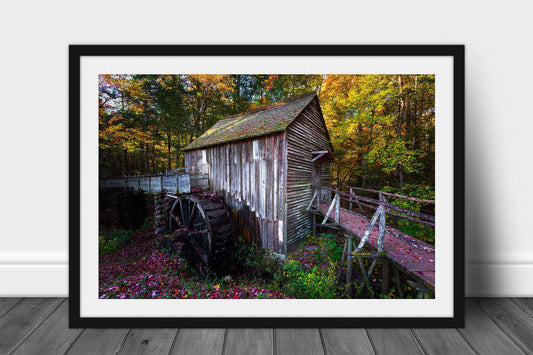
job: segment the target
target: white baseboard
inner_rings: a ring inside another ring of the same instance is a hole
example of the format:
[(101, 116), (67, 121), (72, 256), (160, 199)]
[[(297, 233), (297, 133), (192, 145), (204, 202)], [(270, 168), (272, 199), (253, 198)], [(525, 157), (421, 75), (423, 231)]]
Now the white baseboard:
[(533, 263), (501, 263), (495, 264), (481, 263), (479, 264), (466, 264), (465, 271), (465, 292), (467, 297), (533, 297)]
[[(68, 297), (68, 264), (64, 263), (50, 264), (0, 264), (0, 297)], [(531, 281), (533, 276), (533, 264), (519, 263), (521, 264), (466, 264), (465, 288), (467, 297), (533, 297), (533, 285)]]
[(45, 264), (0, 264), (0, 297), (68, 297), (68, 264), (64, 263), (54, 264), (49, 263)]

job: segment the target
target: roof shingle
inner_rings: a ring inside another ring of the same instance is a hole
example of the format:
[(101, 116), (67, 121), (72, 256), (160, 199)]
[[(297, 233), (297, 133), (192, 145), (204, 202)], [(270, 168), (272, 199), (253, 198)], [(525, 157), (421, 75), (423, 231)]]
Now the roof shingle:
[(237, 117), (232, 117), (220, 120), (212, 127), (199, 137), (192, 142), (184, 149), (185, 151), (203, 148), (219, 144), (271, 134), (284, 131), (288, 126), (302, 111), (312, 100), (317, 95), (311, 95), (282, 105)]

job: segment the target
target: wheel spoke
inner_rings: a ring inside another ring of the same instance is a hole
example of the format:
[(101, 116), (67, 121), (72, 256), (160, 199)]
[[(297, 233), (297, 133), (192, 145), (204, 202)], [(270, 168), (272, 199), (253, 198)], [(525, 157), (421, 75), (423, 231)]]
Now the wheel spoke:
[(209, 232), (206, 230), (202, 230), (198, 231), (194, 231), (188, 233), (191, 235), (202, 234), (206, 234)]
[(183, 209), (182, 199), (181, 198), (179, 199), (180, 209), (181, 214), (180, 216), (183, 224), (185, 224), (185, 220), (184, 216)]
[(175, 216), (172, 212), (170, 214), (174, 221), (177, 221), (175, 222), (179, 225), (178, 226), (182, 225), (182, 223), (179, 218), (180, 217)]
[(193, 225), (194, 220), (196, 216), (198, 208), (196, 203), (194, 203), (192, 208), (192, 212), (191, 212), (189, 221), (187, 227), (187, 228), (191, 228)]
[(189, 199), (185, 199), (186, 204), (184, 210), (184, 212), (186, 216), (184, 220), (184, 223), (187, 227), (190, 223), (190, 203), (191, 201)]
[[(231, 242), (231, 221), (228, 213), (224, 214), (221, 210), (227, 208), (224, 203), (209, 196), (203, 195), (197, 195), (193, 194), (179, 195), (173, 205), (170, 212), (170, 221), (171, 233), (179, 229), (179, 236), (184, 239), (183, 256), (189, 259), (191, 265), (204, 271), (210, 268), (225, 267), (232, 261), (228, 257), (229, 246)], [(217, 228), (215, 230), (211, 229), (214, 224)]]

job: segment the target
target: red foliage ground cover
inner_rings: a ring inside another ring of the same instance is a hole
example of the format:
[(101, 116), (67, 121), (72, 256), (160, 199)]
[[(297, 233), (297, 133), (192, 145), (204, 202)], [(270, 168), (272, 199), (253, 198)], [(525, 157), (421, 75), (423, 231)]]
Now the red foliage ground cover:
[(145, 236), (133, 236), (131, 241), (122, 249), (114, 253), (101, 256), (99, 260), (99, 297), (124, 299), (133, 298), (194, 298), (225, 299), (286, 298), (282, 294), (250, 285), (236, 284), (229, 276), (224, 280), (209, 280), (195, 275), (188, 267), (186, 261), (177, 256), (158, 249), (153, 238)]

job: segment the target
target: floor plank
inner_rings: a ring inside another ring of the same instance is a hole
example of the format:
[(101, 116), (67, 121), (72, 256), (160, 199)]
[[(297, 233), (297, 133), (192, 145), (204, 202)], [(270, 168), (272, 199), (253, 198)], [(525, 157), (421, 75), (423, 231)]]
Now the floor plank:
[(505, 354), (505, 353), (520, 354), (524, 353), (508, 335), (500, 329), (478, 305), (471, 300), (467, 299), (465, 306), (465, 328), (459, 330), (468, 343), (480, 354), (494, 355)]
[(173, 346), (171, 354), (178, 354), (182, 355), (195, 354), (200, 354), (209, 355), (214, 354), (218, 355), (222, 354), (223, 350), (225, 334), (225, 329), (180, 329)]
[(68, 354), (76, 355), (91, 354), (109, 355), (117, 353), (125, 339), (129, 329), (85, 329), (68, 351)]
[(0, 354), (13, 352), (17, 354), (61, 354), (68, 350), (69, 354), (135, 354), (228, 354), (263, 354), (268, 355), (301, 354), (305, 355), (322, 354), (414, 354), (418, 353), (439, 354), (467, 354), (475, 352), (481, 354), (516, 354), (533, 353), (533, 299), (488, 299), (466, 300), (466, 323), (464, 329), (321, 329), (227, 329), (134, 329), (68, 329), (68, 303), (63, 299), (37, 298), (20, 299), (14, 298), (0, 298)]
[(527, 314), (511, 300), (503, 298), (486, 298), (488, 299), (475, 300), (482, 308), (509, 337), (510, 337), (527, 353), (533, 353), (533, 318)]
[(170, 350), (177, 331), (176, 329), (132, 329), (126, 337), (118, 353), (119, 354), (133, 355), (142, 354), (168, 354)]
[(1, 317), (10, 310), (18, 303), (21, 302), (21, 298), (0, 298), (0, 317)]
[(470, 354), (474, 355), (475, 351), (470, 346), (456, 329), (413, 329), (414, 334), (419, 343), (422, 347), (425, 353), (430, 354)]
[(423, 354), (423, 352), (416, 340), (409, 329), (366, 329), (373, 347), (377, 354)]
[(39, 327), (16, 348), (13, 354), (29, 355), (56, 354), (64, 354), (82, 331), (82, 329), (70, 329), (68, 326), (68, 303), (65, 299), (58, 308), (39, 325)]
[(531, 317), (533, 317), (533, 298), (513, 298), (512, 301), (514, 302), (521, 308)]
[(0, 319), (0, 345), (0, 354), (4, 354), (8, 353), (25, 337), (32, 331), (64, 300), (55, 298), (26, 298), (21, 301)]
[(324, 350), (321, 342), (319, 330), (315, 328), (313, 329), (275, 329), (275, 337), (276, 355), (298, 355), (300, 354), (305, 355), (324, 355)]
[(326, 354), (330, 355), (345, 354), (354, 354), (371, 355), (375, 354), (367, 334), (363, 329), (321, 329), (324, 346)]
[(225, 350), (225, 354), (232, 355), (246, 355), (250, 354), (263, 355), (269, 355), (273, 354), (274, 350), (273, 329), (263, 329), (255, 328), (253, 329), (228, 329)]

